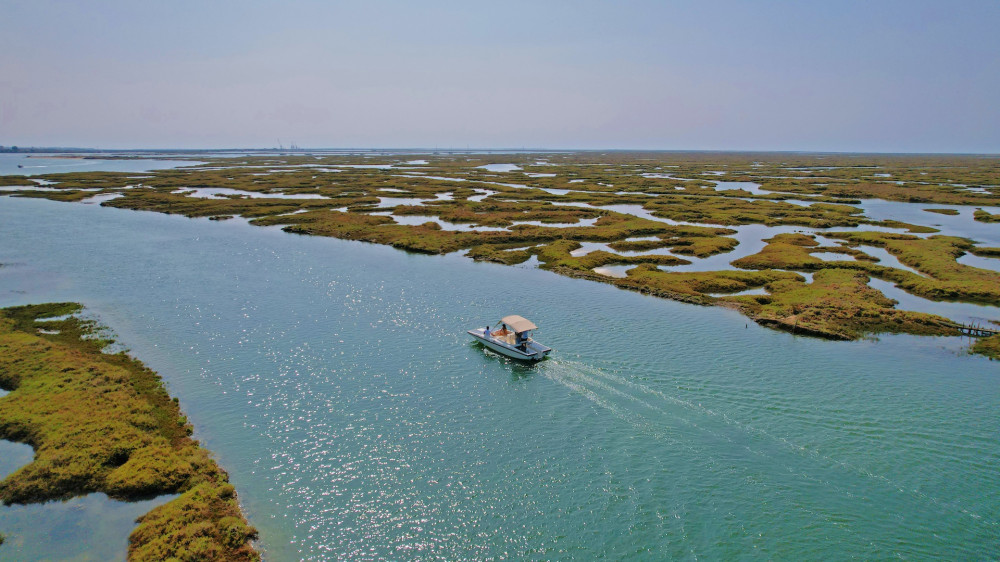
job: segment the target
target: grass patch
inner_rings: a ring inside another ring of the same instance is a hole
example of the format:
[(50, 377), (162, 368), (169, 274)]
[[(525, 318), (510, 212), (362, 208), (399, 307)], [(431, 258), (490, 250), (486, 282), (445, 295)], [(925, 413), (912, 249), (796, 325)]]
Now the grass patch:
[(809, 284), (786, 281), (774, 282), (767, 287), (771, 295), (743, 298), (741, 308), (759, 323), (792, 332), (829, 338), (848, 340), (874, 333), (905, 333), (927, 335), (958, 335), (947, 319), (933, 315), (893, 309), (895, 302), (867, 285), (869, 278), (864, 272), (848, 269), (831, 268), (817, 271)]
[(981, 209), (976, 209), (974, 212), (974, 220), (981, 222), (988, 223), (995, 223), (1000, 222), (1000, 214), (993, 214)]
[(178, 498), (150, 512), (129, 539), (129, 554), (131, 559), (203, 559), (202, 555), (233, 560), (253, 560), (258, 558), (248, 541), (257, 535), (242, 516), (227, 475), (198, 443), (190, 438), (191, 429), (176, 400), (170, 398), (157, 374), (124, 353), (106, 354), (101, 352), (111, 341), (96, 323), (74, 317), (44, 320), (82, 311), (81, 304), (56, 303), (0, 309), (0, 386), (11, 393), (0, 399), (0, 438), (27, 443), (35, 449), (35, 459), (0, 482), (0, 498), (5, 504), (43, 502), (99, 492), (120, 500), (135, 500), (168, 493), (181, 493)]
[(971, 346), (970, 351), (988, 357), (992, 360), (1000, 360), (1000, 335), (995, 335), (990, 337), (979, 339)]
[[(925, 298), (1000, 304), (1000, 276), (955, 262), (963, 252), (1000, 257), (1000, 248), (976, 248), (970, 240), (937, 236), (921, 239), (911, 235), (874, 232), (841, 233), (846, 244), (822, 248), (813, 237), (800, 234), (775, 236), (760, 253), (733, 262), (745, 271), (683, 273), (659, 271), (658, 266), (687, 264), (681, 256), (707, 257), (732, 251), (738, 244), (729, 225), (796, 225), (812, 228), (851, 227), (867, 224), (929, 235), (939, 231), (929, 226), (866, 217), (859, 201), (872, 198), (921, 204), (929, 212), (955, 216), (958, 211), (932, 205), (977, 206), (976, 220), (1000, 220), (982, 209), (1000, 205), (1000, 158), (989, 156), (927, 156), (624, 152), (571, 152), (541, 156), (530, 154), (478, 155), (427, 155), (427, 164), (385, 169), (349, 167), (353, 165), (400, 164), (405, 157), (270, 155), (210, 158), (206, 165), (138, 174), (94, 172), (40, 176), (53, 189), (16, 195), (71, 201), (97, 193), (122, 194), (102, 205), (222, 220), (239, 215), (255, 225), (278, 225), (288, 232), (384, 244), (408, 251), (435, 254), (466, 250), (470, 258), (512, 265), (537, 257), (543, 269), (689, 302), (734, 306), (772, 326), (785, 327), (775, 319), (796, 317), (799, 334), (814, 331), (827, 337), (860, 337), (866, 330), (927, 332), (929, 325), (893, 314), (869, 291), (844, 296), (842, 310), (835, 311), (834, 290), (855, 291), (861, 278), (878, 277)], [(920, 273), (887, 267), (852, 246), (879, 245)], [(807, 288), (801, 276), (780, 271), (843, 271), (844, 278)], [(428, 216), (420, 225), (403, 225), (384, 215), (383, 198), (414, 199), (390, 210), (398, 217)], [(625, 279), (613, 279), (593, 273), (595, 266), (634, 265)], [(226, 188), (246, 193), (200, 199), (187, 195), (194, 188)], [(576, 257), (569, 254), (583, 242), (603, 242), (611, 249)], [(710, 295), (766, 286), (770, 294), (716, 298)], [(760, 189), (722, 189), (715, 181), (759, 183)], [(521, 169), (504, 172), (486, 171), (479, 166), (511, 162)], [(809, 297), (817, 299), (809, 313), (785, 313), (788, 306), (804, 307)], [(814, 256), (821, 251), (844, 254), (845, 260), (823, 261)], [(26, 177), (0, 177), (0, 184), (25, 185)], [(456, 231), (438, 225), (442, 220), (467, 227)], [(650, 255), (621, 255), (651, 251)]]
[(986, 257), (1000, 257), (1000, 247), (972, 247), (974, 248), (969, 248), (969, 252), (975, 255)]
[(958, 263), (956, 259), (968, 252), (989, 256), (990, 248), (975, 248), (969, 239), (946, 236), (932, 236), (924, 239), (909, 236), (867, 232), (863, 233), (832, 233), (827, 235), (858, 243), (881, 246), (898, 258), (900, 262), (926, 274), (922, 276), (897, 269), (885, 268), (868, 270), (881, 278), (895, 282), (899, 287), (913, 294), (934, 300), (976, 302), (996, 306), (1000, 305), (1000, 273)]

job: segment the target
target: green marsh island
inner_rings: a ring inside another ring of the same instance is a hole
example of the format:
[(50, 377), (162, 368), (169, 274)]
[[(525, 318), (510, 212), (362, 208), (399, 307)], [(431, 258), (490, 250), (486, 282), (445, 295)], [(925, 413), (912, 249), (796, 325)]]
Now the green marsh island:
[[(143, 173), (100, 172), (0, 177), (6, 195), (72, 202), (99, 202), (103, 206), (223, 220), (240, 217), (255, 225), (280, 227), (287, 232), (370, 242), (426, 254), (463, 253), (472, 259), (512, 265), (530, 264), (546, 270), (684, 302), (734, 308), (759, 324), (804, 335), (848, 341), (884, 333), (950, 336), (962, 334), (964, 325), (995, 328), (1000, 297), (1000, 227), (995, 225), (1000, 198), (1000, 159), (992, 156), (914, 156), (780, 153), (556, 152), (516, 154), (260, 154), (209, 160), (189, 167)], [(996, 337), (970, 348), (995, 358)], [(909, 307), (897, 306), (903, 296)]]
[[(1000, 213), (1000, 157), (760, 153), (602, 152), (449, 153), (330, 152), (165, 155), (181, 167), (134, 171), (148, 164), (121, 154), (112, 170), (0, 177), (0, 306), (0, 445), (11, 452), (0, 488), (0, 557), (49, 558), (84, 556), (140, 560), (461, 559), (734, 559), (753, 552), (772, 559), (990, 558), (996, 550), (997, 504), (981, 492), (998, 487), (996, 361), (1000, 344), (1000, 226), (981, 217)], [(531, 366), (513, 364), (468, 340), (466, 330), (521, 312), (537, 322), (553, 355)]]
[(34, 460), (0, 481), (0, 497), (5, 505), (57, 501), (100, 491), (121, 502), (175, 493), (175, 498), (142, 516), (128, 539), (128, 560), (259, 560), (250, 542), (258, 533), (244, 518), (227, 475), (191, 435), (192, 428), (180, 410), (177, 400), (169, 397), (156, 373), (123, 352), (112, 354), (101, 351), (112, 342), (95, 322), (76, 317), (83, 308), (74, 302), (0, 308), (0, 387), (10, 393), (0, 398), (0, 438), (30, 444), (34, 449)]
[(5, 2), (0, 21), (0, 454), (0, 562), (163, 560), (369, 561), (1000, 560), (1000, 32), (1000, 1), (722, 2), (461, 3), (427, 2), (197, 2)]

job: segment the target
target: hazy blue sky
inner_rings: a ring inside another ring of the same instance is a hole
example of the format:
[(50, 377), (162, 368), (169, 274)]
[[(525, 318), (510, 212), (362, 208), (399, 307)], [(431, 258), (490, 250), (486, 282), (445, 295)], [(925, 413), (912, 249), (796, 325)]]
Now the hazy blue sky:
[(1000, 1), (924, 1), (474, 2), (145, 2), (69, 2), (0, 0), (0, 144), (123, 147), (265, 147), (294, 142), (303, 147), (519, 147), (1000, 152)]

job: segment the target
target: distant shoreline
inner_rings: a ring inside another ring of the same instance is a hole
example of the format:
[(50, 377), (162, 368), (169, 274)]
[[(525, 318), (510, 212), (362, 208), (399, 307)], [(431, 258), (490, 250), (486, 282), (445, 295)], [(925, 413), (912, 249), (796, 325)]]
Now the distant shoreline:
[[(884, 333), (955, 336), (969, 325), (1000, 323), (1000, 263), (1000, 238), (977, 227), (1000, 214), (1000, 190), (994, 179), (997, 158), (824, 156), (697, 153), (605, 153), (444, 155), (437, 152), (414, 159), (402, 154), (306, 155), (264, 154), (208, 158), (206, 164), (144, 175), (136, 189), (132, 178), (98, 173), (48, 176), (44, 190), (30, 185), (5, 191), (10, 195), (73, 202), (100, 196), (103, 206), (222, 220), (239, 216), (258, 226), (279, 226), (286, 232), (379, 243), (412, 252), (438, 254), (464, 251), (470, 259), (514, 265), (527, 263), (546, 270), (684, 302), (732, 307), (761, 325), (798, 334), (848, 341)], [(972, 258), (986, 269), (957, 261)], [(952, 206), (950, 214), (925, 212)], [(872, 200), (885, 202), (866, 211)]]
[(30, 154), (25, 157), (28, 158), (34, 158), (57, 159), (71, 159), (75, 160), (80, 159), (86, 159), (86, 156), (55, 155), (34, 155)]
[(363, 147), (271, 148), (134, 148), (112, 149), (69, 147), (19, 147), (15, 150), (5, 146), (0, 149), (0, 154), (111, 154), (126, 155), (131, 154), (154, 155), (228, 153), (290, 155), (306, 156), (311, 155), (352, 154), (385, 155), (412, 154), (420, 155), (525, 154), (605, 153), (614, 154), (721, 155), (778, 155), (801, 156), (860, 156), (883, 157), (887, 156), (916, 157), (936, 156), (953, 157), (999, 157), (1000, 152), (918, 152), (818, 150), (812, 151), (752, 149), (730, 149), (708, 150), (682, 149), (579, 148), (465, 148), (448, 147), (442, 148), (396, 147), (371, 148)]

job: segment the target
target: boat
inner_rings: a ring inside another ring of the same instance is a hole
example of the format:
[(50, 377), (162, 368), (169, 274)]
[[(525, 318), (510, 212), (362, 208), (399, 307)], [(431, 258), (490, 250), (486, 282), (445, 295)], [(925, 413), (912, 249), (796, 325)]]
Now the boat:
[(490, 326), (466, 331), (467, 333), (488, 348), (511, 358), (528, 361), (537, 361), (543, 359), (551, 352), (550, 348), (536, 341), (530, 337), (530, 331), (538, 329), (534, 323), (518, 315), (510, 315), (502, 318), (494, 327), (500, 325), (499, 329), (491, 330)]

